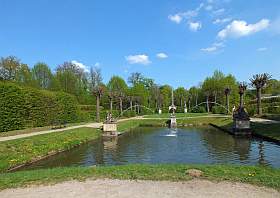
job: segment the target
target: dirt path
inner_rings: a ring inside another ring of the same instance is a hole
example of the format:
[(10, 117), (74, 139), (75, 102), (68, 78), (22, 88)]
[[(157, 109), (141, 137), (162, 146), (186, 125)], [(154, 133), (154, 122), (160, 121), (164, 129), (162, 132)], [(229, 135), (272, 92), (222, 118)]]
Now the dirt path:
[(236, 198), (267, 198), (280, 197), (280, 193), (275, 190), (267, 188), (253, 186), (248, 184), (224, 182), (216, 183), (204, 180), (193, 180), (186, 182), (172, 182), (162, 181), (158, 182), (152, 181), (138, 181), (116, 180), (88, 180), (84, 182), (71, 181), (51, 186), (44, 186), (15, 189), (11, 189), (0, 191), (0, 198), (60, 198), (64, 197), (71, 198), (111, 198), (153, 198), (196, 197), (200, 198), (204, 197), (211, 198)]
[(266, 119), (260, 118), (251, 118), (251, 122), (254, 122), (264, 124), (275, 124), (280, 123), (280, 121)]

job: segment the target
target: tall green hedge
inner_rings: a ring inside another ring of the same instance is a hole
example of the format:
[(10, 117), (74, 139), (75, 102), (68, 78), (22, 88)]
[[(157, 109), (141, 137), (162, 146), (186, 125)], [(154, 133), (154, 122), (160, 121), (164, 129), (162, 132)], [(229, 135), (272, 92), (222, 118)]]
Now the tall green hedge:
[(77, 121), (78, 117), (78, 104), (76, 99), (74, 96), (61, 92), (53, 92), (35, 89), (34, 88), (24, 87), (11, 83), (7, 82), (0, 82), (0, 132), (21, 129), (29, 127), (35, 127), (46, 126), (51, 125), (57, 122), (73, 122)]

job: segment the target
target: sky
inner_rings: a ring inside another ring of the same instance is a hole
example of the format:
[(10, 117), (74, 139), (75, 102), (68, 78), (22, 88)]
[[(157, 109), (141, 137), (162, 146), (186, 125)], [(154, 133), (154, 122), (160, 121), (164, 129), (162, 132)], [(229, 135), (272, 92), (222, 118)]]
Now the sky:
[(212, 75), (215, 70), (219, 70), (226, 74), (232, 73), (240, 81), (247, 81), (253, 74), (267, 72), (271, 74), (276, 79), (280, 79), (280, 0), (153, 0), (58, 0), (0, 0), (0, 57), (12, 55), (16, 56), (31, 67), (38, 62), (45, 62), (55, 71), (56, 66), (66, 61), (72, 61), (87, 71), (91, 67), (100, 67), (105, 84), (115, 74), (127, 79), (131, 72), (141, 72), (144, 76), (155, 79), (158, 84), (170, 84), (175, 88), (181, 86), (188, 88), (199, 84), (206, 77)]

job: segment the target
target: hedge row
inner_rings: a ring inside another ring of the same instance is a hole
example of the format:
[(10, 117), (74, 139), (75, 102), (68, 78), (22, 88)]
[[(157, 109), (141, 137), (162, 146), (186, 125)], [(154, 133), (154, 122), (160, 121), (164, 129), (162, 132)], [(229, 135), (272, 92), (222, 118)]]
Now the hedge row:
[(76, 99), (74, 96), (61, 92), (53, 92), (35, 89), (34, 88), (24, 87), (19, 86), (12, 83), (4, 82), (0, 82), (0, 132), (15, 130), (32, 127), (37, 127), (46, 126), (54, 124), (58, 122), (73, 122), (77, 121), (78, 113), (78, 104)]

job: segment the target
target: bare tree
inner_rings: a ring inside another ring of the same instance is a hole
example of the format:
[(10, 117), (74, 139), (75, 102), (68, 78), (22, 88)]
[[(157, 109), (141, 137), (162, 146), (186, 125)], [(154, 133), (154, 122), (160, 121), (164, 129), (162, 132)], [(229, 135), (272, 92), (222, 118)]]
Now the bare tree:
[(226, 87), (224, 91), (226, 98), (226, 106), (227, 112), (229, 115), (229, 97), (231, 90), (231, 89), (227, 87), (227, 89)]
[(254, 86), (256, 88), (257, 100), (257, 113), (258, 115), (262, 115), (261, 100), (261, 92), (263, 87), (265, 87), (268, 82), (271, 78), (272, 76), (266, 73), (262, 73), (264, 74), (257, 74), (253, 76), (254, 77), (250, 79), (252, 86)]
[(98, 68), (94, 68), (92, 67), (90, 71), (90, 76), (91, 88), (92, 92), (96, 97), (96, 121), (99, 122), (100, 120), (100, 100), (104, 92), (104, 84), (103, 86), (102, 81), (101, 70)]

